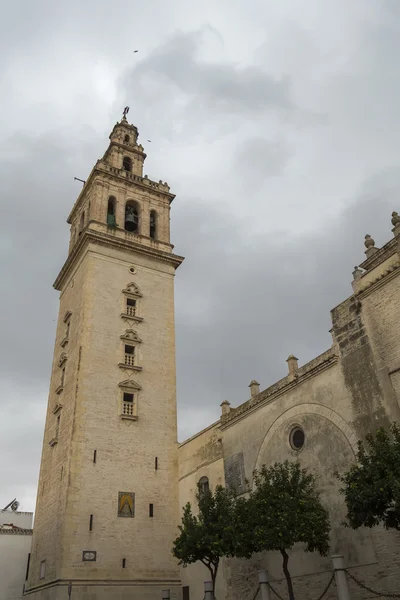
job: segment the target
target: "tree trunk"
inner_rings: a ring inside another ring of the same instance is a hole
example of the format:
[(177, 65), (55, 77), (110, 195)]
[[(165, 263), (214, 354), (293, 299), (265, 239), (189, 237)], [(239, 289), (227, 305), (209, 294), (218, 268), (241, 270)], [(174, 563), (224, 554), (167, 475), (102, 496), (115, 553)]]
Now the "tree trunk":
[(219, 561), (215, 564), (210, 564), (202, 563), (206, 565), (210, 572), (213, 586), (213, 596), (215, 600), (215, 586), (218, 569), (219, 565)]
[(289, 596), (289, 600), (295, 600), (292, 582), (289, 570), (288, 569), (288, 564), (289, 556), (286, 551), (285, 549), (280, 549), (281, 553), (283, 557), (283, 571), (286, 579)]

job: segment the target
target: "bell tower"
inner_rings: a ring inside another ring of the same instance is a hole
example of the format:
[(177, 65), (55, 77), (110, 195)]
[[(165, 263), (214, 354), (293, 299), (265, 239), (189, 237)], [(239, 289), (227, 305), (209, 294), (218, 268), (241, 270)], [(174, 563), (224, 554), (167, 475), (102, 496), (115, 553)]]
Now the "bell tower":
[(167, 183), (153, 181), (143, 174), (144, 149), (138, 142), (138, 129), (127, 122), (125, 109), (123, 119), (114, 126), (106, 153), (95, 164), (69, 215), (70, 233), (69, 254), (54, 284), (61, 296), (41, 463), (31, 556), (25, 594), (38, 599), (66, 600), (69, 588), (73, 600), (160, 599), (162, 588), (170, 588), (177, 598), (180, 592), (179, 569), (171, 551), (179, 520), (178, 497), (174, 304), (174, 273), (184, 259), (174, 254), (170, 239), (170, 208), (174, 197)]

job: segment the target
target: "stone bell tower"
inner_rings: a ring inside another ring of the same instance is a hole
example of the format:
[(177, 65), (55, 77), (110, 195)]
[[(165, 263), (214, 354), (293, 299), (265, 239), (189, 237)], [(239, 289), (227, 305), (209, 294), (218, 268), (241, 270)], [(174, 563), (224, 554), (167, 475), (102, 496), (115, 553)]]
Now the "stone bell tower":
[(122, 120), (114, 126), (106, 152), (93, 168), (68, 218), (71, 229), (69, 254), (54, 284), (61, 296), (44, 438), (29, 573), (24, 594), (39, 599), (66, 600), (69, 591), (73, 600), (96, 599), (160, 599), (162, 588), (170, 588), (175, 596), (179, 595), (179, 569), (170, 551), (179, 520), (178, 498), (174, 306), (174, 272), (184, 259), (174, 254), (170, 239), (170, 207), (174, 198), (167, 183), (153, 181), (143, 174), (144, 149), (138, 142), (138, 129), (127, 122), (125, 110)]

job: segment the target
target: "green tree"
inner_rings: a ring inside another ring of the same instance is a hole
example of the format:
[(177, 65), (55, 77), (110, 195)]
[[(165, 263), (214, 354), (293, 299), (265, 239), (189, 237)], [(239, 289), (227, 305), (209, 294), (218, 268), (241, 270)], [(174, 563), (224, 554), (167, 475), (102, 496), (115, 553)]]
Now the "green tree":
[(330, 525), (328, 512), (321, 503), (314, 476), (301, 468), (299, 464), (286, 461), (282, 463), (276, 463), (268, 468), (264, 465), (261, 470), (253, 472), (255, 487), (247, 500), (238, 501), (236, 509), (236, 524), (239, 528), (236, 554), (248, 558), (253, 552), (272, 551), (279, 551), (283, 559), (283, 568), (290, 600), (294, 600), (293, 586), (288, 566), (289, 558), (288, 550), (299, 542), (304, 543), (306, 552), (318, 551), (323, 556), (328, 554)]
[(365, 442), (358, 442), (357, 462), (344, 475), (336, 474), (343, 485), (340, 491), (344, 496), (347, 509), (346, 525), (354, 529), (364, 526), (372, 527), (381, 523), (388, 529), (395, 529), (400, 531), (400, 429), (395, 422), (388, 429), (380, 428), (373, 434), (367, 435)]
[(197, 516), (193, 514), (191, 504), (187, 503), (183, 510), (182, 522), (179, 526), (180, 534), (173, 543), (173, 554), (184, 567), (200, 560), (210, 571), (214, 591), (220, 559), (225, 556), (233, 556), (235, 551), (236, 535), (234, 522), (236, 498), (233, 490), (217, 486), (213, 494), (209, 489), (203, 490), (198, 485), (197, 499), (199, 511)]

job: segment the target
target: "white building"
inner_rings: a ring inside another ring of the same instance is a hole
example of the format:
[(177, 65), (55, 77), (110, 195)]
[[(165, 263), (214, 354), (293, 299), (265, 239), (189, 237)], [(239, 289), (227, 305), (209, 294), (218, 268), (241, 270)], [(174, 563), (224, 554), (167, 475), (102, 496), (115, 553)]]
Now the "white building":
[(21, 600), (23, 592), (24, 582), (26, 578), (31, 546), (33, 514), (32, 512), (17, 512), (18, 503), (14, 501), (11, 505), (15, 510), (9, 507), (0, 511), (0, 600)]

